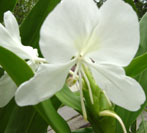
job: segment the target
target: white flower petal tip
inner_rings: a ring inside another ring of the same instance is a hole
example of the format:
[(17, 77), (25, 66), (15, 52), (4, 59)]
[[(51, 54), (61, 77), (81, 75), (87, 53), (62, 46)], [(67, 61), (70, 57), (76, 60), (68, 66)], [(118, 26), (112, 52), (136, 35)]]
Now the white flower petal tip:
[(5, 74), (0, 78), (0, 108), (3, 107), (8, 104), (11, 99), (12, 99), (15, 94), (15, 92), (17, 87), (15, 83), (13, 81), (9, 76), (7, 73), (3, 73)]
[(119, 65), (120, 66), (127, 66), (131, 61), (135, 55), (139, 46), (140, 36), (139, 28), (139, 24), (137, 16), (135, 12), (130, 5), (121, 0), (107, 0), (102, 6), (99, 11), (99, 22), (96, 28), (94, 33), (99, 40), (99, 48), (96, 52), (89, 53), (89, 55), (94, 61), (98, 63)]
[(144, 92), (142, 88), (137, 81), (130, 77), (126, 76), (124, 70), (120, 67), (112, 65), (102, 65), (92, 64), (92, 67), (94, 68), (91, 69), (94, 77), (99, 87), (104, 90), (111, 101), (117, 105), (118, 105), (128, 110), (133, 111), (137, 111), (140, 107), (145, 101), (146, 97)]
[(34, 105), (51, 97), (57, 92), (62, 89), (63, 86), (65, 82), (67, 75), (69, 71), (73, 65), (73, 62), (69, 62), (66, 64), (60, 64), (56, 65), (52, 64), (49, 65), (45, 64), (40, 65), (39, 69), (36, 73), (34, 77), (20, 85), (16, 92), (15, 97), (16, 102), (19, 106)]
[(4, 13), (4, 22), (5, 28), (1, 23), (0, 26), (0, 46), (1, 46), (13, 52), (18, 56), (24, 59), (29, 59), (33, 61), (34, 63), (37, 59), (38, 62), (38, 53), (37, 49), (34, 49), (30, 46), (24, 46), (21, 44), (21, 40), (19, 30), (19, 26), (15, 17), (10, 11), (8, 11)]
[(10, 11), (8, 11), (4, 13), (4, 23), (6, 28), (11, 35), (12, 36), (17, 40), (20, 41), (21, 39), (20, 40), (19, 26), (15, 17)]

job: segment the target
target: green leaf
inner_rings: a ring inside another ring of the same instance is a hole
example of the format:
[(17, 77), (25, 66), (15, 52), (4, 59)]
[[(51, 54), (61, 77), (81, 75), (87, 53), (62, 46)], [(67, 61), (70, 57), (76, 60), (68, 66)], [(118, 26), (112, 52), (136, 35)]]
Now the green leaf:
[(140, 22), (140, 45), (137, 55), (138, 56), (146, 52), (147, 52), (147, 36), (146, 38), (147, 32), (147, 12), (142, 18)]
[(72, 133), (94, 133), (93, 129), (91, 128), (83, 128), (81, 129), (80, 129), (72, 131)]
[(60, 133), (70, 133), (70, 131), (69, 127), (64, 119), (57, 113), (56, 112), (56, 111), (51, 101), (49, 100), (47, 100), (43, 102), (35, 106), (35, 107), (45, 120), (50, 123), (51, 127), (53, 128), (55, 132)]
[(15, 82), (18, 86), (25, 81), (26, 81), (35, 74), (33, 73), (32, 69), (26, 64), (26, 62), (10, 51), (2, 47), (0, 47), (0, 64), (7, 72), (10, 76)]
[(56, 94), (57, 97), (63, 104), (73, 108), (74, 109), (81, 113), (82, 113), (81, 108), (80, 99), (81, 98), (72, 92), (70, 90), (67, 86), (68, 85), (63, 85), (65, 86), (61, 89), (62, 90), (57, 93)]
[(142, 121), (139, 127), (139, 128), (136, 133), (147, 133), (147, 119), (146, 121)]
[(140, 72), (144, 71), (147, 67), (147, 53), (144, 54), (135, 58), (135, 59), (129, 64), (130, 65), (125, 68), (126, 74), (127, 75), (133, 77), (134, 77), (140, 73)]
[(1, 77), (4, 73), (4, 71), (0, 66), (0, 79)]
[[(34, 109), (35, 108), (30, 107), (26, 107), (22, 108), (18, 107), (15, 103), (14, 100), (10, 100), (12, 101), (5, 107), (1, 109), (0, 110), (0, 132), (3, 133), (15, 133), (20, 132), (25, 133), (33, 131), (34, 133), (36, 130), (40, 133), (46, 132), (47, 130), (48, 125), (47, 124)], [(35, 127), (34, 125), (35, 123)], [(36, 121), (37, 120), (39, 121)], [(37, 127), (39, 128), (36, 128)]]
[(0, 22), (4, 21), (3, 20), (3, 16), (4, 12), (8, 10), (13, 11), (14, 8), (18, 0), (0, 0)]
[[(29, 106), (30, 107), (25, 107), (21, 108), (16, 105), (14, 99), (8, 104), (8, 105), (3, 108), (0, 109), (0, 133), (4, 133), (2, 132), (9, 133), (43, 133), (47, 132), (47, 128), (49, 124), (45, 121), (42, 118), (39, 114), (33, 107)], [(56, 110), (59, 106), (59, 102), (58, 104), (56, 98), (53, 99), (53, 104), (55, 104), (57, 105)]]
[(32, 46), (39, 49), (39, 44), (38, 46), (40, 30), (42, 24), (46, 17), (54, 8), (60, 1), (61, 0), (39, 0), (38, 2), (31, 11), (27, 17), (21, 25), (20, 28), (20, 33), (22, 41), (23, 44), (26, 45)]
[(137, 124), (137, 120), (135, 120), (131, 126), (131, 130), (130, 128), (131, 132), (134, 132), (132, 133), (136, 132)]

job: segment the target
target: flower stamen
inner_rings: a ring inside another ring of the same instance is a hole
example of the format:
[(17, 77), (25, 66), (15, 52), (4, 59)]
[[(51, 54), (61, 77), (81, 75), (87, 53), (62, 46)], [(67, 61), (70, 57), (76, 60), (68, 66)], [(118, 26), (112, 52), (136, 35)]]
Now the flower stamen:
[(76, 78), (78, 74), (77, 74), (80, 66), (79, 63), (80, 65), (79, 61), (76, 66), (75, 71), (73, 73), (73, 79), (75, 79)]
[(117, 119), (120, 124), (122, 128), (124, 133), (127, 133), (127, 131), (123, 122), (119, 116), (115, 113), (109, 110), (105, 110), (99, 113), (100, 116), (109, 116), (114, 118)]
[(83, 94), (82, 87), (82, 76), (80, 70), (79, 72), (79, 86), (80, 94), (81, 106), (84, 119), (87, 120), (87, 115), (85, 106)]
[(81, 71), (81, 72), (85, 80), (88, 87), (89, 94), (90, 98), (92, 104), (94, 104), (93, 96), (91, 87), (88, 79), (84, 71), (83, 70), (82, 68)]

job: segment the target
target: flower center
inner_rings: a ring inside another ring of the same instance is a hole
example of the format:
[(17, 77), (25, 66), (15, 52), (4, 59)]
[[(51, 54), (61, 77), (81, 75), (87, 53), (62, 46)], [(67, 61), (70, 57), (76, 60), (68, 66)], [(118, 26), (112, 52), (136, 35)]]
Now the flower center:
[(79, 63), (80, 62), (82, 61), (84, 57), (83, 58), (83, 54), (79, 54), (77, 58)]
[(79, 85), (79, 89), (80, 93), (81, 105), (84, 118), (87, 119), (87, 115), (85, 106), (83, 93), (82, 88), (83, 88), (82, 85), (83, 82), (82, 81), (83, 78), (84, 80), (87, 85), (89, 93), (90, 98), (92, 105), (94, 102), (92, 92), (92, 91), (89, 80), (88, 81), (87, 75), (86, 75), (84, 70), (83, 68), (85, 64), (84, 62), (84, 58), (83, 54), (79, 54), (76, 58), (77, 58), (77, 61), (74, 72), (72, 73), (73, 79), (76, 79), (78, 77), (77, 83), (78, 81)]

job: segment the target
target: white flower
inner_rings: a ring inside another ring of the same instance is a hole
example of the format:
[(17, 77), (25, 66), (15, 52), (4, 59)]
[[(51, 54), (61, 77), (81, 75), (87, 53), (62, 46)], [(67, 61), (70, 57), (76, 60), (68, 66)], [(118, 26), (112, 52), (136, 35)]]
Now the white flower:
[(13, 52), (18, 56), (24, 59), (28, 59), (32, 61), (32, 62), (36, 62), (41, 60), (41, 61), (43, 60), (38, 57), (38, 53), (37, 49), (34, 49), (30, 46), (24, 46), (21, 44), (21, 40), (19, 31), (19, 27), (16, 19), (13, 14), (9, 11), (8, 11), (4, 13), (4, 22), (5, 28), (1, 23), (0, 26), (0, 46), (1, 46)]
[[(13, 14), (9, 11), (8, 11), (4, 13), (4, 22), (5, 28), (1, 23), (0, 26), (0, 46), (1, 46), (13, 52), (18, 56), (24, 59), (29, 59), (27, 63), (32, 69), (35, 72), (38, 67), (40, 63), (46, 61), (43, 59), (38, 57), (38, 54), (37, 49), (33, 49), (32, 47), (28, 46), (24, 46), (21, 44), (21, 40), (19, 31), (19, 27), (17, 22)], [(17, 88), (16, 84), (13, 81), (6, 72), (5, 72), (3, 76), (0, 79), (0, 107), (2, 107), (6, 105), (12, 98), (15, 94), (15, 92)]]
[(20, 106), (29, 105), (33, 105), (38, 103), (52, 96), (63, 87), (68, 73), (72, 66), (77, 65), (75, 72), (76, 75), (78, 71), (80, 77), (85, 75), (81, 66), (82, 65), (88, 66), (91, 70), (94, 77), (99, 87), (104, 90), (112, 102), (129, 110), (134, 111), (138, 110), (140, 106), (145, 100), (145, 95), (143, 90), (141, 86), (133, 79), (125, 75), (125, 72), (122, 67), (127, 66), (131, 61), (135, 55), (137, 50), (139, 46), (139, 25), (137, 17), (135, 13), (132, 8), (121, 0), (107, 0), (102, 7), (98, 9), (95, 3), (91, 0), (63, 0), (47, 17), (41, 29), (40, 46), (42, 53), (46, 59), (50, 64), (45, 64), (40, 66), (39, 70), (33, 78), (26, 82), (21, 85), (18, 89), (16, 93), (16, 101)]
[(15, 94), (16, 88), (17, 90), (17, 86), (16, 85), (6, 72), (4, 74), (0, 79), (0, 107), (3, 107), (8, 104), (11, 99), (12, 99)]

